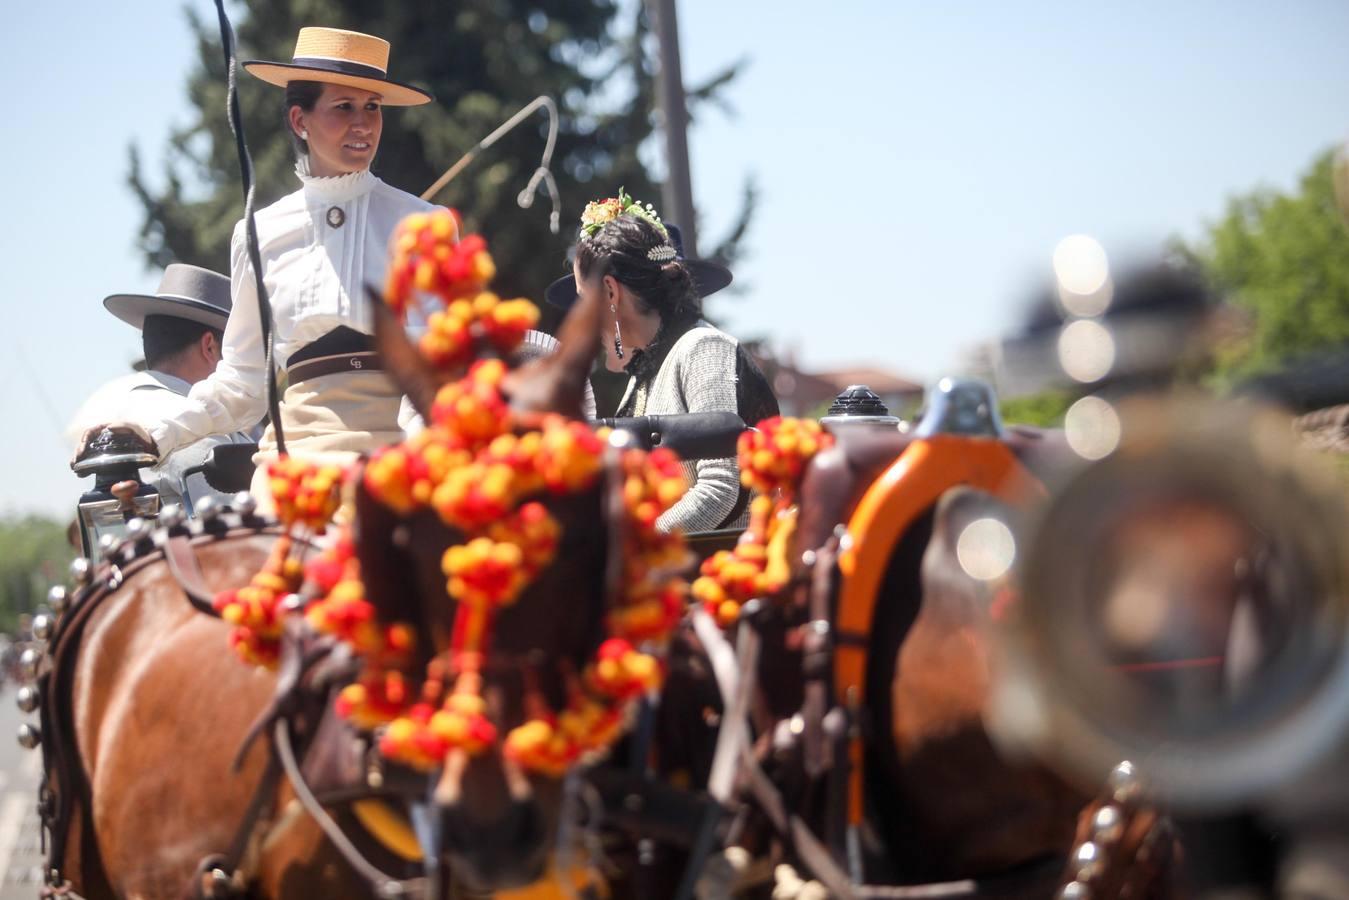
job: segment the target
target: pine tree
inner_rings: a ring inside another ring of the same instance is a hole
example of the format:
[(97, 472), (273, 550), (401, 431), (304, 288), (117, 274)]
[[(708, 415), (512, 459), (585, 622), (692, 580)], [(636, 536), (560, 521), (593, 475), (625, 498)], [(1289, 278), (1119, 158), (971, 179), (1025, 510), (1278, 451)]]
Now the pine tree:
[[(487, 150), (434, 200), (459, 209), (469, 229), (487, 236), (498, 266), (497, 289), (504, 294), (540, 300), (547, 283), (566, 272), (565, 253), (575, 234), (574, 224), (587, 200), (613, 194), (621, 184), (635, 197), (659, 199), (659, 185), (638, 154), (655, 127), (653, 72), (657, 69), (643, 5), (639, 3), (628, 39), (615, 38), (620, 8), (617, 0), (461, 0), (450, 2), (385, 3), (378, 0), (249, 0), (231, 7), (242, 58), (289, 60), (299, 28), (314, 23), (376, 34), (392, 42), (390, 77), (429, 89), (438, 99), (428, 106), (386, 110), (383, 137), (373, 171), (394, 186), (419, 194), (449, 165), (535, 96), (547, 93), (558, 100), (562, 118), (553, 165), (562, 199), (562, 231), (554, 236), (548, 229), (548, 197), (541, 195), (531, 210), (520, 210), (515, 199), (538, 164), (547, 131), (542, 112)], [(230, 234), (242, 211), (237, 159), (225, 114), (226, 76), (215, 19), (190, 14), (200, 58), (188, 81), (188, 94), (197, 111), (196, 120), (171, 136), (166, 184), (157, 190), (145, 176), (135, 146), (131, 148), (129, 181), (145, 210), (139, 245), (152, 266), (184, 261), (227, 272)], [(255, 165), (259, 207), (295, 190), (294, 161), (284, 122), (281, 91), (241, 72), (238, 81), (245, 128)], [(738, 69), (738, 62), (688, 93), (692, 113), (705, 101), (716, 101)], [(753, 187), (748, 185), (739, 221), (717, 252), (731, 260), (753, 208)]]

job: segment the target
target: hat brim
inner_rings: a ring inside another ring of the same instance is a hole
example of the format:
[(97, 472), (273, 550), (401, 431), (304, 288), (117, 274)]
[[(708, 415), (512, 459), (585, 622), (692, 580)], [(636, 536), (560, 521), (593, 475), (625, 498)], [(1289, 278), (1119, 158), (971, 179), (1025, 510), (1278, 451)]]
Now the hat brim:
[[(690, 272), (697, 293), (700, 298), (705, 298), (732, 284), (733, 274), (727, 267), (707, 260), (693, 259), (681, 260)], [(551, 283), (545, 291), (545, 299), (552, 306), (562, 309), (569, 309), (577, 297), (575, 278), (570, 274)]]
[(298, 80), (322, 82), (348, 86), (380, 94), (385, 106), (416, 106), (432, 102), (435, 98), (429, 93), (409, 85), (389, 80), (340, 73), (321, 68), (290, 63), (282, 63), (250, 60), (242, 63), (243, 69), (263, 81), (284, 88), (289, 82)]
[(228, 313), (211, 304), (185, 297), (125, 294), (107, 296), (103, 302), (106, 309), (119, 319), (138, 329), (143, 329), (145, 317), (152, 315), (162, 315), (194, 321), (223, 331), (228, 320)]

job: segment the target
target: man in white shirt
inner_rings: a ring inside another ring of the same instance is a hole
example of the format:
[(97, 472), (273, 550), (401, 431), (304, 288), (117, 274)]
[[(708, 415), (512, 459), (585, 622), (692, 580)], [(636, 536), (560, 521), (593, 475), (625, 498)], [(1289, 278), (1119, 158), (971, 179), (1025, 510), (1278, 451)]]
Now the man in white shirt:
[[(223, 331), (231, 309), (230, 280), (223, 275), (191, 265), (172, 264), (167, 267), (156, 295), (118, 294), (105, 298), (104, 305), (113, 315), (141, 330), (146, 370), (119, 377), (99, 388), (77, 411), (67, 429), (67, 436), (77, 447), (86, 429), (112, 421), (136, 424), (147, 431), (181, 409), (192, 385), (208, 377), (220, 361)], [(185, 477), (186, 472), (201, 465), (212, 448), (221, 443), (252, 442), (245, 434), (208, 436), (168, 454), (159, 465), (143, 473), (160, 492), (163, 503), (180, 503), (190, 514), (192, 503), (213, 492), (200, 473)]]

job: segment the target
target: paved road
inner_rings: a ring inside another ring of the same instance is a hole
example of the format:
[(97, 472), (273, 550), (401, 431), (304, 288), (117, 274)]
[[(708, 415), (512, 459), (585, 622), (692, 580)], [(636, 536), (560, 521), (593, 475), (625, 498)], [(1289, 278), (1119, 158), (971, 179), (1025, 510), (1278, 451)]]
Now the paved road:
[(7, 685), (0, 689), (0, 900), (31, 900), (36, 897), (41, 883), (41, 866), (40, 837), (36, 809), (40, 764), (40, 752), (20, 749), (14, 737), (20, 722), (36, 720), (36, 714), (23, 714), (14, 705), (14, 685)]

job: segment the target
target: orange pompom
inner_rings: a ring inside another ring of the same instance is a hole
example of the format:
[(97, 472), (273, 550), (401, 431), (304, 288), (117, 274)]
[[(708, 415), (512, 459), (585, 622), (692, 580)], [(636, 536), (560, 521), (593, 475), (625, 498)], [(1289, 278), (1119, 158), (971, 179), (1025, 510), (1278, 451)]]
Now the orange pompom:
[(342, 487), (347, 473), (345, 467), (328, 464), (317, 464), (289, 457), (281, 457), (268, 464), (268, 473), (278, 519), (285, 525), (305, 527), (317, 533), (322, 533), (340, 505)]

